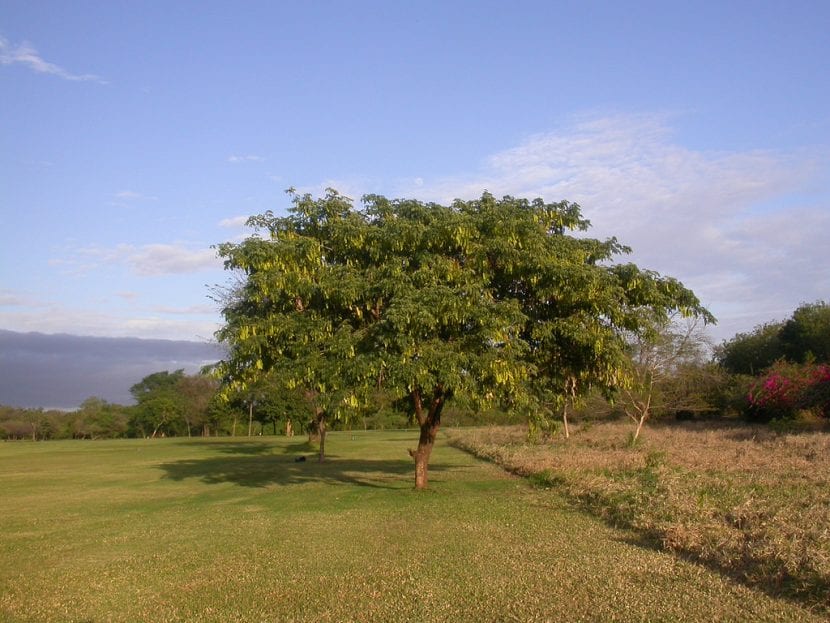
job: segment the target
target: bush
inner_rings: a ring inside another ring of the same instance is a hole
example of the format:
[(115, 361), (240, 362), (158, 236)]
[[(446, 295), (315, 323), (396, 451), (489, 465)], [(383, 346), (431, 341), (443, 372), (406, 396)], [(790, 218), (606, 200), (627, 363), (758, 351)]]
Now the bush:
[(748, 406), (747, 414), (750, 419), (765, 422), (777, 419), (792, 419), (802, 410), (807, 410), (820, 417), (830, 417), (830, 365), (809, 363), (803, 364), (795, 364), (781, 360), (772, 365), (764, 376), (760, 377), (751, 387), (747, 395)]

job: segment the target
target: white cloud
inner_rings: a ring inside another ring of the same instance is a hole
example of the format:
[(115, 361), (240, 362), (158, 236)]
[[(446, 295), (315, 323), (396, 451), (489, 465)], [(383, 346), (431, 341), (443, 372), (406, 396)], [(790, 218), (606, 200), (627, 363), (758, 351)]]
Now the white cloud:
[(219, 222), (219, 226), (225, 228), (239, 228), (244, 227), (249, 217), (242, 215), (223, 219)]
[(221, 326), (218, 321), (205, 320), (203, 317), (193, 318), (186, 314), (172, 315), (142, 311), (134, 311), (128, 316), (85, 308), (71, 307), (56, 304), (35, 310), (24, 310), (6, 313), (0, 311), (0, 325), (3, 329), (22, 332), (60, 333), (105, 337), (133, 337), (181, 340), (209, 340)]
[(101, 84), (108, 84), (102, 78), (93, 74), (75, 74), (56, 64), (44, 60), (33, 46), (26, 42), (14, 46), (6, 39), (0, 36), (0, 64), (4, 65), (21, 64), (38, 73), (51, 74), (70, 81), (92, 81)]
[(177, 244), (152, 244), (140, 246), (122, 244), (115, 247), (106, 247), (90, 246), (74, 250), (70, 257), (51, 259), (48, 264), (63, 268), (68, 274), (75, 275), (85, 274), (98, 269), (115, 265), (126, 265), (138, 276), (156, 276), (176, 274), (183, 274), (222, 269), (222, 260), (218, 258), (215, 249)]
[(222, 264), (212, 249), (195, 249), (169, 244), (155, 244), (126, 250), (126, 261), (137, 274), (147, 276), (188, 273), (221, 268)]
[(228, 157), (227, 161), (232, 163), (249, 162), (261, 162), (265, 161), (265, 158), (261, 156), (247, 154), (249, 155), (232, 155)]
[(663, 116), (619, 116), (580, 120), (558, 131), (532, 136), (519, 145), (488, 157), (478, 172), (422, 183), (418, 178), (402, 185), (395, 194), (445, 202), (478, 197), (485, 188), (497, 196), (542, 197), (549, 201), (568, 200), (578, 202), (594, 226), (590, 234), (601, 237), (613, 235), (634, 248), (633, 260), (642, 266), (678, 277), (694, 290), (722, 321), (714, 333), (721, 339), (776, 317), (785, 317), (801, 303), (827, 297), (830, 286), (830, 270), (824, 258), (825, 241), (830, 230), (830, 207), (819, 200), (793, 207), (793, 196), (804, 189), (826, 163), (816, 154), (762, 150), (738, 152), (697, 151), (677, 143)]
[(214, 304), (207, 304), (203, 305), (194, 305), (183, 307), (159, 306), (154, 307), (153, 310), (155, 313), (171, 315), (215, 315), (217, 312), (217, 306)]

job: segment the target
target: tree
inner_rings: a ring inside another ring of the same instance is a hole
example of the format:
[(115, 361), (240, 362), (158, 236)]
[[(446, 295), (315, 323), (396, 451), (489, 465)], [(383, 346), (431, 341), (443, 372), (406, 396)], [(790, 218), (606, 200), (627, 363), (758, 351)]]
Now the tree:
[(225, 326), (217, 333), (218, 340), (228, 345), (229, 357), (220, 363), (219, 371), (224, 378), (224, 394), (227, 398), (248, 396), (249, 405), (269, 374), (278, 379), (288, 392), (300, 391), (311, 409), (312, 419), (320, 440), (319, 461), (325, 457), (326, 419), (343, 417), (346, 405), (355, 406), (356, 398), (346, 382), (345, 364), (354, 351), (348, 325), (339, 321), (338, 313), (342, 313), (342, 293), (350, 287), (336, 270), (340, 260), (323, 247), (335, 234), (331, 226), (350, 211), (350, 201), (334, 192), (318, 205), (309, 198), (303, 201), (295, 194), (295, 209), (289, 218), (275, 218), (271, 212), (249, 220), (249, 225), (270, 231), (270, 240), (263, 240), (256, 234), (240, 244), (227, 243), (219, 246), (219, 255), (225, 258), (225, 268), (243, 273), (244, 277), (224, 299)]
[(725, 369), (734, 374), (755, 375), (768, 367), (784, 355), (784, 348), (780, 334), (784, 323), (774, 322), (757, 326), (751, 333), (739, 333), (730, 340), (723, 343), (717, 350), (717, 359)]
[[(700, 332), (697, 319), (679, 323), (676, 318), (665, 318), (657, 317), (648, 330), (629, 335), (629, 368), (628, 381), (620, 386), (621, 402), (626, 415), (634, 421), (636, 427), (631, 442), (637, 442), (644, 424), (654, 412), (666, 409), (665, 392), (672, 387), (672, 382), (698, 364), (702, 363), (707, 343), (706, 337)], [(703, 316), (706, 321), (710, 318)]]
[(90, 397), (83, 402), (78, 410), (71, 416), (70, 429), (73, 438), (104, 438), (121, 437), (127, 432), (127, 417), (125, 413), (125, 408), (120, 405), (110, 403), (98, 397)]
[(178, 385), (185, 375), (181, 369), (174, 372), (164, 371), (151, 374), (143, 378), (140, 382), (133, 385), (129, 390), (137, 402), (130, 423), (134, 430), (144, 436), (156, 437), (157, 434), (175, 434), (178, 422), (182, 418), (184, 411), (184, 406), (182, 398), (178, 391)]
[(207, 374), (181, 376), (175, 385), (175, 391), (182, 397), (182, 407), (181, 411), (189, 437), (193, 428), (200, 428), (202, 436), (210, 436), (210, 410), (211, 402), (218, 389), (218, 382), (215, 377)]
[(791, 318), (783, 326), (780, 331), (780, 338), (784, 346), (784, 352), (789, 360), (798, 363), (804, 363), (810, 360), (822, 363), (830, 363), (830, 305), (824, 302), (817, 302), (812, 304), (805, 304), (796, 309)]
[(716, 354), (719, 362), (725, 369), (734, 374), (759, 375), (781, 358), (796, 363), (811, 361), (822, 363), (830, 363), (830, 304), (820, 301), (815, 303), (803, 305), (796, 309), (790, 318), (784, 322), (771, 322), (758, 326), (750, 333), (740, 333), (719, 347)]
[(322, 199), (291, 193), (293, 206), (285, 218), (267, 212), (248, 221), (258, 232), (242, 242), (219, 245), (226, 268), (243, 272), (241, 284), (224, 310), (226, 323), (216, 336), (229, 347), (224, 367), (229, 381), (249, 383), (264, 371), (278, 368), (282, 377), (314, 394), (322, 411), (345, 414), (380, 386), (396, 398), (406, 398), (420, 431), (417, 449), (410, 451), (415, 461), (416, 488), (427, 487), (429, 461), (447, 401), (460, 396), (479, 407), (497, 401), (519, 411), (547, 413), (567, 395), (572, 398), (595, 386), (611, 391), (622, 379), (625, 347), (622, 331), (637, 334), (648, 329), (648, 321), (678, 310), (687, 315), (708, 315), (693, 294), (678, 282), (628, 264), (612, 264), (613, 257), (628, 250), (613, 239), (602, 241), (568, 234), (589, 227), (576, 204), (494, 197), (486, 193), (478, 200), (444, 206), (371, 195), (363, 198), (364, 209), (355, 211), (350, 200), (331, 189)]

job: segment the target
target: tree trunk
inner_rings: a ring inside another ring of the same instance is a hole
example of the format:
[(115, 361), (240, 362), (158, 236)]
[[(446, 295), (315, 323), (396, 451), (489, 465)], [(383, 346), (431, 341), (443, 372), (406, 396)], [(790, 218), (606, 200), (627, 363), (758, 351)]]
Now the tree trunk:
[(232, 437), (236, 437), (236, 431), (238, 419), (238, 416), (235, 414), (233, 418), (232, 433)]
[(326, 433), (325, 412), (319, 409), (316, 415), (319, 440), (319, 451), (318, 462), (323, 462), (325, 455), (325, 441)]
[[(572, 408), (575, 408), (577, 381), (575, 377), (569, 377), (566, 382), (565, 387), (566, 392), (570, 395), (571, 404)], [(570, 435), (568, 417), (568, 396), (566, 396), (564, 400), (563, 411), (563, 419), (565, 438), (569, 439)]]
[(570, 435), (569, 430), (568, 416), (567, 409), (567, 400), (563, 409), (563, 413), (562, 417), (563, 417), (564, 430), (565, 438), (569, 439)]
[(637, 441), (643, 425), (647, 417), (647, 413), (642, 413), (637, 424), (636, 430), (632, 441), (635, 442)]
[(252, 400), (249, 404), (249, 412), (248, 433), (248, 437), (252, 437), (252, 429), (253, 409), (254, 403)]
[(438, 424), (426, 423), (420, 426), (420, 436), (417, 450), (412, 454), (415, 461), (415, 489), (426, 489), (428, 485), (428, 469), (429, 461), (439, 426)]
[(420, 430), (419, 442), (416, 451), (409, 451), (415, 462), (415, 489), (420, 490), (426, 489), (428, 485), (428, 467), (430, 458), (441, 421), (441, 415), (446, 397), (443, 387), (439, 385), (435, 389), (428, 411), (424, 411), (420, 390), (416, 389), (412, 393), (416, 418), (419, 424)]

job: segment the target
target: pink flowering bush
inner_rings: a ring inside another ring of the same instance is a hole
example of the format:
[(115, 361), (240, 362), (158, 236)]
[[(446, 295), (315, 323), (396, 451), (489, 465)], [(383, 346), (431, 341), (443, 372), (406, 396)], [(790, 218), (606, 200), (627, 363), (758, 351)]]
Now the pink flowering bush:
[(753, 384), (748, 394), (748, 414), (751, 419), (762, 421), (784, 418), (792, 418), (801, 410), (809, 410), (821, 417), (830, 417), (830, 364), (795, 364), (780, 360), (769, 368), (766, 373)]

